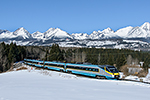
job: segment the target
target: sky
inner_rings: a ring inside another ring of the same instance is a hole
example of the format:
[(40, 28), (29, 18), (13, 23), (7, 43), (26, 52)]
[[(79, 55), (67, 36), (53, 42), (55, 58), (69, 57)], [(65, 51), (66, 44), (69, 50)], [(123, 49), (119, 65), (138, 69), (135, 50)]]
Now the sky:
[(31, 33), (38, 31), (43, 32), (47, 31), (50, 28), (59, 28), (71, 34), (74, 33), (86, 33), (90, 34), (94, 31), (102, 30), (107, 28), (108, 27), (115, 31), (121, 28), (123, 28), (129, 26), (140, 26), (146, 22), (150, 22), (150, 0), (0, 0), (0, 29), (4, 30), (5, 29), (10, 31), (14, 31), (21, 27), (23, 27)]

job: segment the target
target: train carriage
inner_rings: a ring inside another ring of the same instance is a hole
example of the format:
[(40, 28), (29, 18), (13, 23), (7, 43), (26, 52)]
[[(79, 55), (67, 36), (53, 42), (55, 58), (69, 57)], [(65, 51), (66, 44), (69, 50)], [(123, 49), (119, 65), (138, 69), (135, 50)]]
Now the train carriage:
[[(114, 66), (106, 65), (91, 65), (77, 64), (66, 64), (66, 72), (71, 73), (83, 75), (88, 76), (99, 78), (103, 79), (107, 78), (108, 79), (117, 78), (117, 80), (120, 76), (119, 77), (119, 72), (117, 70)], [(114, 71), (115, 69), (115, 73), (111, 71), (113, 71)], [(111, 67), (111, 70), (110, 69)]]
[(84, 64), (80, 64), (64, 63), (55, 61), (51, 62), (53, 61), (42, 61), (38, 60), (24, 59), (25, 63), (24, 61), (25, 64), (37, 67), (45, 68), (47, 69), (59, 71), (70, 73), (82, 75), (86, 76), (95, 77), (101, 79), (106, 79), (104, 78), (111, 79), (119, 79), (120, 77), (118, 70), (113, 66), (109, 65), (100, 65)]
[(61, 71), (65, 72), (65, 63), (55, 62), (45, 61), (44, 64), (44, 68), (54, 70)]
[(44, 66), (44, 62), (39, 60), (33, 60), (32, 62), (32, 66), (43, 68)]
[(24, 63), (27, 65), (31, 65), (32, 67), (32, 60), (28, 59), (24, 59)]

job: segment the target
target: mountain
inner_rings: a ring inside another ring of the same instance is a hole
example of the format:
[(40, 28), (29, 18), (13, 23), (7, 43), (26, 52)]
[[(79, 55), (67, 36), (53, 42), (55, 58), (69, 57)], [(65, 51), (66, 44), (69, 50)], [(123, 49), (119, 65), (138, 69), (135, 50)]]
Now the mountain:
[(109, 28), (102, 30), (104, 31), (93, 31), (93, 33), (89, 35), (89, 38), (92, 39), (103, 39), (114, 38), (118, 38), (120, 37), (116, 35), (112, 29), (108, 27)]
[(32, 38), (31, 34), (25, 29), (22, 27), (18, 29), (14, 32), (12, 32), (5, 30), (2, 31), (2, 29), (0, 33), (0, 38), (3, 39), (7, 39), (16, 38), (20, 38), (25, 39)]
[(74, 39), (82, 40), (85, 39), (89, 39), (89, 35), (86, 33), (73, 33), (72, 36)]
[(12, 35), (14, 33), (7, 30), (0, 30), (0, 39), (8, 38), (12, 38)]
[(4, 41), (4, 42), (8, 43), (12, 42), (12, 41), (17, 43), (19, 45), (35, 45), (50, 46), (54, 43), (56, 43), (64, 47), (96, 47), (117, 48), (121, 48), (146, 50), (150, 50), (150, 24), (149, 22), (145, 22), (143, 25), (134, 27), (130, 26), (119, 29), (117, 31), (113, 31), (112, 29), (108, 27), (107, 29), (102, 30), (94, 31), (90, 34), (84, 33), (76, 33), (70, 34), (58, 28), (50, 28), (45, 32), (42, 33), (38, 31), (31, 34), (25, 29), (22, 27), (18, 29), (14, 32), (11, 32), (7, 30), (0, 30), (0, 42)]
[(57, 39), (68, 39), (66, 38), (71, 39), (72, 39), (71, 35), (66, 32), (61, 30), (62, 29), (56, 28), (57, 29), (53, 28), (48, 29), (45, 33), (44, 31), (44, 33), (38, 32), (33, 33), (32, 36), (34, 39), (42, 40), (46, 40)]
[(150, 23), (149, 22), (145, 22), (141, 27), (143, 29), (147, 32), (150, 32)]
[(120, 37), (125, 38), (146, 38), (150, 37), (150, 23), (149, 22), (145, 22), (142, 26), (138, 27), (140, 26), (135, 27), (131, 27), (131, 26), (117, 30), (117, 31), (114, 33)]
[(31, 34), (34, 39), (38, 39), (39, 40), (43, 39), (44, 35), (45, 34), (38, 31), (36, 32), (35, 32), (32, 34)]
[(128, 32), (134, 27), (129, 26), (124, 28), (123, 28), (116, 31), (115, 34), (119, 36), (120, 37), (126, 38), (128, 36)]
[(14, 32), (13, 31), (13, 36), (16, 37), (22, 37), (24, 39), (32, 38), (31, 34), (25, 29), (22, 27), (18, 29)]
[(71, 35), (66, 32), (61, 30), (62, 29), (56, 28), (57, 29), (53, 28), (48, 29), (44, 34), (44, 37), (43, 38), (47, 40), (50, 39), (68, 39), (66, 38), (72, 39)]

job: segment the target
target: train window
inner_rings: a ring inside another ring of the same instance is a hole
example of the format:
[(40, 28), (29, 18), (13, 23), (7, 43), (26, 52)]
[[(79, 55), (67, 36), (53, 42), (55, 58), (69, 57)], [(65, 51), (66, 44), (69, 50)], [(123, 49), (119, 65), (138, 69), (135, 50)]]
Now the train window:
[(98, 69), (94, 69), (95, 72), (98, 72)]
[(67, 68), (74, 68), (74, 66), (67, 66)]
[(48, 65), (46, 62), (45, 65)]
[(79, 68), (75, 66), (74, 68), (77, 69)]
[(64, 67), (64, 65), (59, 65), (59, 67)]
[(96, 69), (91, 70), (94, 71), (96, 71)]
[(110, 72), (107, 67), (106, 70), (107, 71), (109, 71)]
[(86, 70), (86, 68), (83, 68), (83, 70)]
[(96, 69), (96, 73), (97, 72), (100, 70)]
[(55, 64), (48, 64), (52, 66), (58, 66)]

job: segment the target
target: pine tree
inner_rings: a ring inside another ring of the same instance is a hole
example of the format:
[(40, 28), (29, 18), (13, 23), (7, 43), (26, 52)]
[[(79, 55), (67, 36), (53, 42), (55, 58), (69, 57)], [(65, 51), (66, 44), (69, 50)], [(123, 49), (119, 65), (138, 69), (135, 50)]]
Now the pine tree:
[(118, 56), (116, 64), (117, 69), (119, 70), (121, 66), (125, 65), (126, 61), (125, 55), (123, 54), (122, 54), (118, 55)]
[(109, 65), (113, 65), (114, 63), (114, 58), (111, 54), (108, 59), (108, 63)]
[(53, 44), (51, 50), (50, 49), (50, 53), (49, 56), (48, 54), (50, 61), (56, 60), (57, 61), (63, 61), (64, 59), (63, 55), (60, 49), (58, 44)]

